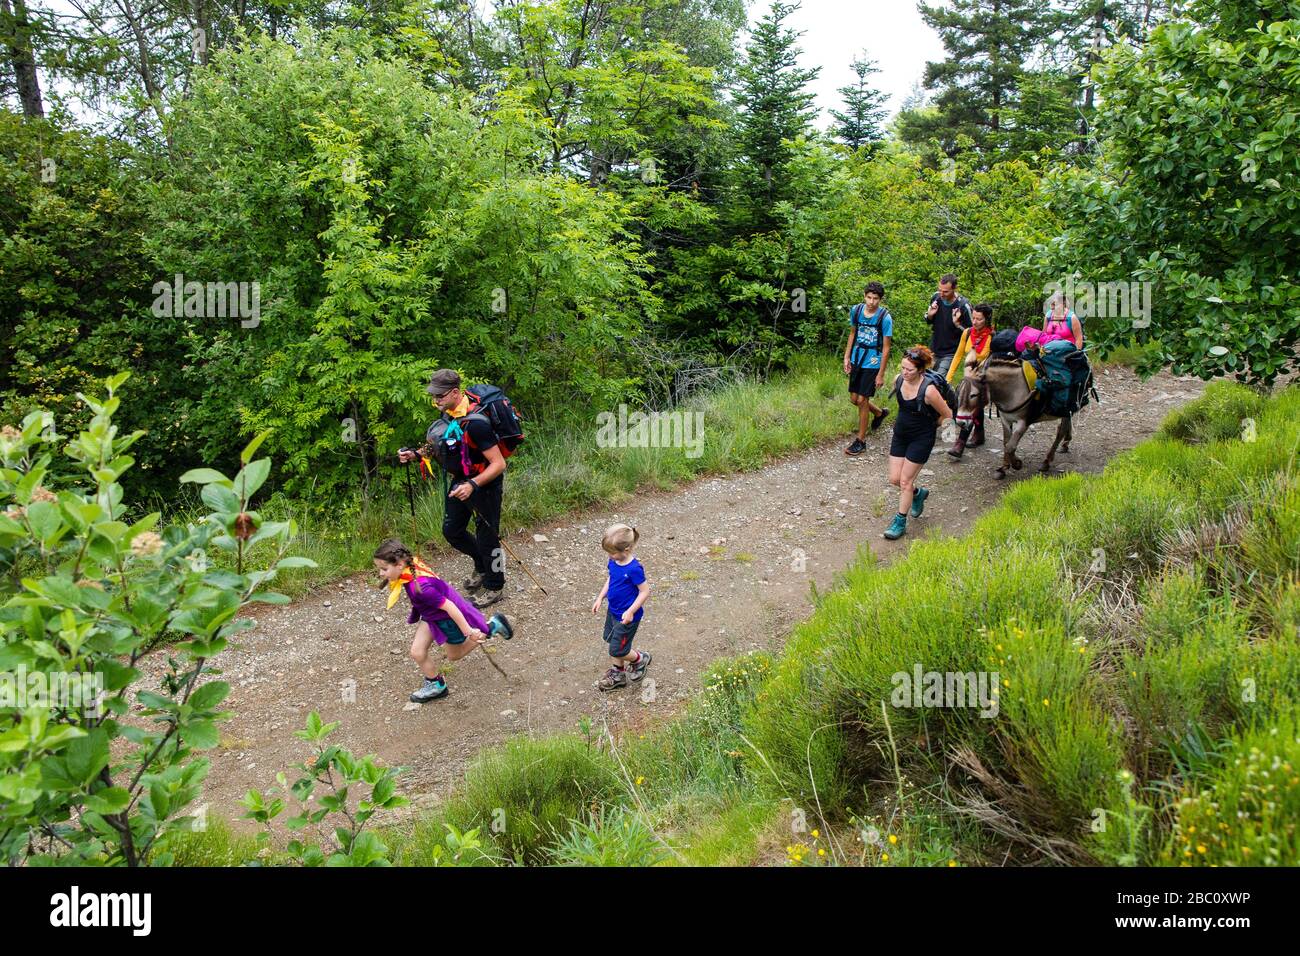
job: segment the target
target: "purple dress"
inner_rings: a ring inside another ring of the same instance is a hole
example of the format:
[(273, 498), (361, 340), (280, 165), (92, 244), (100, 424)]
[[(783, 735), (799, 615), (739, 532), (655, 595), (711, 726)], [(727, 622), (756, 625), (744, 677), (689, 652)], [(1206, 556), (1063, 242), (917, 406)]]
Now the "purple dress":
[(427, 622), (437, 643), (441, 645), (446, 643), (450, 632), (460, 637), (458, 627), (440, 606), (448, 600), (460, 610), (470, 627), (487, 633), (488, 624), (481, 612), (463, 597), (447, 582), (440, 578), (418, 576), (404, 586), (412, 605), (408, 623), (413, 624), (421, 620)]

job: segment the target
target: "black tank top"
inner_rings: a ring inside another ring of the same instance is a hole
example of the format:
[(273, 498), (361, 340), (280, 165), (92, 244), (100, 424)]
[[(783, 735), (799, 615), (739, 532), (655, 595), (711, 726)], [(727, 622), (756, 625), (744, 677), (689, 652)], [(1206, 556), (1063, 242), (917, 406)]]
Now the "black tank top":
[(895, 431), (905, 434), (919, 434), (936, 429), (936, 422), (925, 410), (922, 403), (922, 394), (925, 384), (923, 378), (913, 399), (905, 399), (903, 392), (905, 381), (900, 382), (897, 396), (900, 414), (896, 420)]

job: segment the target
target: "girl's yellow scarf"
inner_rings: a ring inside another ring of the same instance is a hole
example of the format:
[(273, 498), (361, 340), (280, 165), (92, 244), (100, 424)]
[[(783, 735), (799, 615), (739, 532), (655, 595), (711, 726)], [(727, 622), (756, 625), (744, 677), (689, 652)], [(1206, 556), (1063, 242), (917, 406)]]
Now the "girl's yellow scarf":
[(417, 577), (436, 577), (433, 571), (418, 557), (413, 557), (412, 562), (402, 573), (396, 581), (390, 582), (390, 592), (387, 599), (387, 609), (391, 609), (398, 601), (405, 584), (411, 582)]

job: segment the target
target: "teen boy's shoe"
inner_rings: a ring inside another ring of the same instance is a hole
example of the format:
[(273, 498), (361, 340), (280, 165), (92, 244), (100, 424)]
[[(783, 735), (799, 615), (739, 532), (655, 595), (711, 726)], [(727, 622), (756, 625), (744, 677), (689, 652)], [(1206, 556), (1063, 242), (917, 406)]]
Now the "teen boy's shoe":
[(630, 665), (631, 669), (630, 678), (633, 681), (640, 681), (644, 676), (646, 670), (652, 661), (652, 655), (647, 651), (639, 651), (639, 658), (634, 664)]
[(514, 634), (513, 626), (509, 618), (502, 614), (495, 614), (489, 620), (489, 637), (501, 636), (505, 640), (510, 640)]
[(610, 691), (614, 689), (626, 687), (628, 683), (628, 674), (623, 668), (611, 667), (605, 676), (596, 685), (599, 691)]
[(448, 689), (445, 679), (441, 677), (435, 678), (425, 678), (423, 685), (409, 696), (409, 701), (417, 703), (426, 703), (440, 698), (447, 695)]
[(878, 413), (874, 414), (870, 427), (872, 432), (876, 431), (884, 420), (890, 413), (890, 408), (884, 408)]
[(470, 592), (474, 592), (480, 590), (484, 585), (484, 575), (480, 573), (475, 572), (471, 577), (466, 579), (463, 583), (463, 590)]
[(857, 456), (863, 453), (867, 447), (861, 439), (856, 438), (845, 451), (846, 455), (853, 456)]
[(883, 537), (889, 540), (895, 540), (903, 536), (906, 532), (906, 517), (901, 514), (896, 514), (889, 528), (883, 533)]
[(504, 599), (505, 593), (504, 588), (493, 590), (483, 588), (480, 592), (472, 598), (472, 602), (478, 609), (483, 609), (499, 602)]
[(930, 493), (928, 489), (924, 488), (917, 488), (914, 493), (913, 501), (910, 510), (911, 517), (919, 517), (922, 513), (924, 507), (924, 503)]

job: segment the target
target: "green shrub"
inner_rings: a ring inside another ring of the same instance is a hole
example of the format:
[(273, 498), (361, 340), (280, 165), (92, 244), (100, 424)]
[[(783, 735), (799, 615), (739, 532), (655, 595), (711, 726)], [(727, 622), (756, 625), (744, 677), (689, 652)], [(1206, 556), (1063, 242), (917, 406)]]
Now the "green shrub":
[(1163, 423), (1159, 435), (1181, 441), (1202, 444), (1239, 437), (1247, 427), (1247, 419), (1257, 419), (1264, 407), (1265, 399), (1260, 393), (1239, 384), (1221, 380), (1209, 383), (1201, 396), (1169, 414)]

